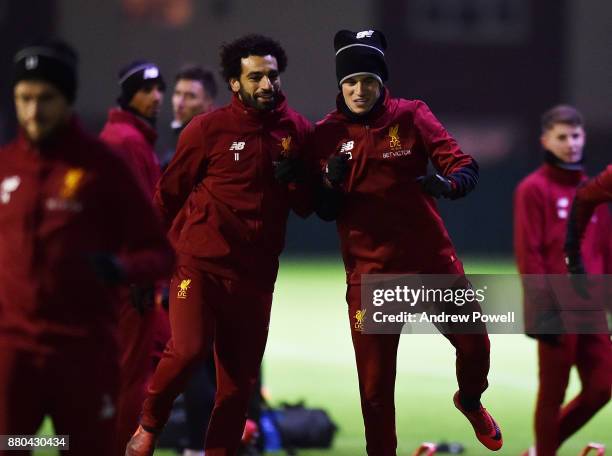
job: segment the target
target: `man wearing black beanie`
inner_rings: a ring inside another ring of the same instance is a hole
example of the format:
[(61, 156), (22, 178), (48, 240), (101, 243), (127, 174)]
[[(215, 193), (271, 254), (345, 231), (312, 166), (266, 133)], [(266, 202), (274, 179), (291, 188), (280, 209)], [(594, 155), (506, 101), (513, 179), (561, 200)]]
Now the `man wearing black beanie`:
[[(156, 183), (160, 176), (160, 166), (154, 147), (157, 137), (155, 123), (163, 97), (165, 82), (157, 65), (149, 61), (137, 60), (125, 66), (119, 71), (118, 78), (120, 94), (117, 100), (119, 105), (109, 111), (108, 119), (99, 137), (110, 146), (126, 161), (148, 197), (152, 199)], [(153, 368), (156, 359), (155, 346), (165, 346), (170, 331), (166, 312), (154, 303), (154, 286), (143, 288), (131, 287), (131, 291), (123, 290), (119, 324), (119, 337), (121, 378), (118, 405), (117, 434), (118, 448), (123, 449), (137, 424), (141, 406), (144, 399), (146, 384), (153, 372)]]
[[(376, 30), (353, 31), (343, 30), (335, 34), (336, 75), (340, 93), (336, 99), (337, 108), (316, 125), (313, 150), (320, 155), (328, 190), (321, 194), (317, 213), (325, 220), (336, 219), (348, 281), (347, 298), (351, 331), (357, 365), (368, 455), (395, 456), (397, 444), (395, 426), (394, 393), (397, 351), (401, 326), (396, 334), (365, 333), (364, 328), (373, 312), (364, 313), (361, 301), (362, 274), (448, 274), (456, 276), (459, 289), (470, 286), (435, 203), (435, 198), (461, 198), (473, 189), (478, 179), (478, 167), (474, 159), (463, 151), (422, 101), (392, 98), (384, 84), (389, 77), (385, 57), (387, 43), (383, 34)], [(453, 399), (456, 407), (469, 419), (481, 443), (492, 451), (502, 447), (501, 433), (496, 423), (480, 402), (480, 397), (486, 388), (489, 365), (489, 341), (484, 323), (470, 328), (471, 334), (460, 334), (464, 328), (449, 326), (443, 333), (456, 348), (458, 390)], [(426, 175), (428, 162), (436, 169), (434, 174)]]
[(62, 126), (68, 123), (72, 115), (72, 105), (75, 99), (77, 86), (76, 70), (78, 59), (76, 52), (66, 43), (59, 41), (51, 41), (47, 42), (39, 42), (24, 48), (17, 53), (14, 60), (13, 84), (14, 88), (22, 81), (43, 81), (52, 87), (48, 88), (58, 95), (37, 104), (38, 111), (16, 109), (19, 122), (27, 133), (30, 140), (34, 142), (41, 142), (45, 140)]
[[(76, 455), (108, 456), (114, 453), (118, 381), (117, 318), (117, 286), (126, 283), (145, 283), (167, 275), (172, 268), (172, 252), (152, 207), (126, 166), (103, 142), (84, 131), (72, 109), (77, 87), (77, 54), (68, 44), (57, 41), (40, 41), (19, 51), (14, 58), (14, 97), (19, 129), (17, 138), (0, 149), (0, 351), (0, 435), (35, 435), (46, 414), (50, 416), (57, 434), (70, 437), (52, 441), (53, 445)], [(29, 454), (28, 448), (13, 446), (17, 454)], [(0, 453), (5, 454), (7, 442), (5, 438)]]

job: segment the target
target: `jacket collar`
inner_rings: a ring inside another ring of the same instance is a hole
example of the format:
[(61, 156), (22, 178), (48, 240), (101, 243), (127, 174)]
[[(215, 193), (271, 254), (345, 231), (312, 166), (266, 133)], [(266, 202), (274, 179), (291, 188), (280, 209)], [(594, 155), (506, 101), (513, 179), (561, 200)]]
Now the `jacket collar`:
[(559, 183), (569, 185), (576, 186), (587, 177), (582, 167), (575, 169), (565, 169), (548, 162), (544, 162), (543, 169), (546, 175), (550, 177), (553, 180)]
[(154, 145), (158, 137), (156, 130), (147, 122), (142, 118), (131, 112), (118, 107), (110, 108), (108, 118), (109, 123), (123, 123), (131, 125), (143, 134), (149, 144)]
[(389, 119), (393, 112), (394, 108), (394, 102), (387, 87), (384, 87), (380, 97), (370, 111), (363, 115), (356, 115), (352, 113), (346, 105), (341, 91), (336, 98), (336, 105), (337, 109), (332, 113), (332, 117), (343, 122), (366, 124), (376, 127), (384, 126), (388, 123)]

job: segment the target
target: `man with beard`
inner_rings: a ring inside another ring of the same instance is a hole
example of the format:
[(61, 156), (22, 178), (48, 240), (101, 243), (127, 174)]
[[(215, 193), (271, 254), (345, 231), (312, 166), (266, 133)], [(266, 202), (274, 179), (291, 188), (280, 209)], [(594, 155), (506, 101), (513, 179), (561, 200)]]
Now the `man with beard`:
[[(157, 65), (151, 62), (139, 60), (126, 65), (119, 71), (118, 80), (121, 91), (117, 101), (119, 106), (111, 109), (106, 123), (99, 136), (125, 160), (147, 195), (152, 199), (155, 187), (160, 175), (160, 167), (154, 148), (157, 135), (155, 124), (163, 98), (165, 83)], [(154, 288), (152, 284), (145, 287), (132, 286), (123, 290), (120, 318), (119, 344), (121, 352), (120, 362), (121, 374), (117, 427), (117, 441), (121, 450), (125, 447), (138, 421), (141, 405), (146, 393), (146, 384), (153, 372), (153, 366), (161, 355), (161, 349), (155, 350), (156, 346), (165, 346), (169, 334), (167, 313), (159, 306), (155, 308), (154, 297)]]
[[(51, 416), (57, 435), (69, 435), (70, 454), (105, 456), (116, 454), (114, 445), (119, 374), (116, 338), (118, 311), (117, 286), (128, 283), (142, 284), (165, 276), (172, 271), (172, 251), (148, 198), (143, 192), (125, 164), (101, 141), (84, 132), (73, 109), (77, 86), (77, 55), (68, 44), (56, 41), (44, 41), (22, 49), (14, 58), (14, 100), (20, 130), (16, 139), (0, 151), (0, 342), (0, 435), (35, 435), (45, 415)], [(30, 454), (29, 450), (6, 452), (0, 447), (0, 454)]]
[(283, 248), (286, 223), (290, 208), (302, 215), (308, 214), (309, 190), (303, 183), (298, 163), (311, 129), (309, 122), (289, 108), (281, 89), (280, 75), (286, 68), (287, 58), (283, 49), (275, 40), (259, 35), (247, 35), (221, 47), (221, 63), (224, 78), (234, 95), (229, 105), (191, 120), (181, 135), (176, 153), (160, 181), (154, 199), (167, 228), (180, 219), (180, 229), (170, 229), (170, 238), (180, 258), (170, 286), (170, 316), (172, 337), (152, 379), (143, 407), (141, 423), (126, 449), (128, 456), (149, 456), (153, 454), (156, 437), (166, 422), (174, 399), (184, 388), (194, 367), (214, 348), (218, 381), (216, 398), (206, 437), (205, 452), (207, 456), (235, 455), (240, 444), (249, 399), (257, 380), (267, 338), (273, 290), (278, 268), (278, 258)]

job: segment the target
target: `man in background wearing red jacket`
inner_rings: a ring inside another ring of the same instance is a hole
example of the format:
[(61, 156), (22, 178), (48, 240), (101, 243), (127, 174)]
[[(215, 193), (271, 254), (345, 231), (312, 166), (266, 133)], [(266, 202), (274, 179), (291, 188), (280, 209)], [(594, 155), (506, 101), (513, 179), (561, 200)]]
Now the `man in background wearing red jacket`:
[[(525, 282), (525, 301), (526, 331), (538, 340), (539, 386), (535, 415), (536, 455), (541, 456), (554, 456), (560, 445), (580, 428), (609, 401), (612, 382), (612, 347), (608, 334), (561, 334), (542, 326), (546, 324), (543, 319), (552, 317), (541, 310), (562, 309), (562, 303), (567, 297), (555, 292), (545, 277), (536, 282), (533, 277), (554, 274), (564, 275), (566, 271), (563, 248), (571, 204), (579, 184), (586, 179), (583, 167), (583, 151), (585, 140), (582, 115), (572, 106), (560, 105), (543, 114), (541, 143), (545, 151), (544, 164), (521, 181), (516, 190), (514, 201), (514, 246), (518, 269), (522, 275), (535, 275)], [(602, 274), (610, 271), (611, 262), (610, 241), (610, 216), (605, 207), (601, 207), (588, 224), (582, 249), (586, 267), (591, 273)], [(581, 392), (569, 403), (562, 407), (572, 365), (577, 367), (582, 383)]]
[[(155, 124), (163, 98), (165, 83), (158, 67), (152, 62), (137, 60), (119, 70), (119, 84), (121, 91), (118, 101), (119, 106), (110, 110), (107, 121), (99, 137), (115, 150), (126, 162), (151, 200), (160, 174), (160, 166), (154, 148), (157, 135)], [(154, 366), (162, 353), (154, 351), (156, 346), (165, 346), (169, 336), (169, 326), (167, 314), (159, 305), (155, 308), (153, 284), (143, 287), (132, 286), (123, 290), (121, 301), (119, 343), (121, 354), (120, 362), (121, 378), (117, 424), (118, 434), (118, 448), (123, 449), (129, 440), (134, 428), (137, 424), (148, 381), (153, 373)]]
[[(384, 83), (389, 75), (385, 60), (386, 39), (381, 32), (373, 30), (357, 32), (342, 30), (335, 35), (336, 73), (340, 92), (336, 101), (337, 109), (316, 124), (313, 148), (326, 164), (325, 177), (331, 188), (321, 198), (316, 212), (325, 220), (336, 219), (347, 278), (347, 299), (350, 325), (357, 366), (368, 455), (395, 456), (397, 445), (394, 398), (395, 380), (399, 334), (365, 334), (361, 325), (362, 307), (361, 296), (362, 274), (440, 274), (457, 275), (461, 289), (470, 286), (436, 206), (435, 198), (444, 197), (454, 199), (463, 197), (475, 187), (478, 179), (478, 166), (474, 159), (463, 151), (422, 101), (392, 98)], [(484, 325), (478, 325), (474, 334), (460, 334), (461, 328), (451, 325), (445, 335), (457, 350), (456, 372), (459, 388), (453, 399), (456, 407), (469, 419), (480, 442), (491, 450), (498, 450), (503, 444), (500, 428), (479, 401), (488, 384), (489, 340)], [(428, 162), (437, 172), (426, 176)]]
[[(115, 429), (118, 383), (117, 316), (117, 286), (126, 283), (143, 284), (165, 276), (172, 269), (173, 255), (150, 202), (124, 163), (99, 140), (85, 133), (72, 110), (77, 84), (77, 55), (71, 47), (62, 42), (46, 41), (24, 48), (15, 57), (14, 91), (16, 111), (20, 127), (18, 137), (0, 152), (0, 337), (0, 436), (35, 434), (45, 415), (51, 416), (57, 435), (69, 435), (70, 454), (107, 456), (115, 453)], [(5, 452), (0, 449), (0, 454), (31, 454), (26, 450)]]
[(280, 75), (286, 68), (287, 56), (277, 41), (258, 35), (247, 35), (221, 47), (221, 63), (224, 78), (234, 95), (230, 104), (214, 111), (194, 117), (180, 135), (177, 151), (159, 183), (154, 200), (161, 214), (179, 258), (170, 288), (170, 317), (172, 337), (152, 379), (143, 408), (141, 423), (125, 451), (128, 456), (149, 456), (153, 454), (156, 437), (166, 423), (174, 399), (184, 388), (194, 367), (214, 348), (218, 382), (215, 402), (206, 437), (205, 452), (207, 456), (236, 455), (244, 428), (248, 401), (256, 383), (267, 338), (273, 290), (278, 270), (278, 258), (283, 248), (287, 217), (291, 208), (302, 215), (308, 214), (307, 192), (300, 181), (298, 161), (311, 131), (310, 123), (289, 107), (280, 87)]

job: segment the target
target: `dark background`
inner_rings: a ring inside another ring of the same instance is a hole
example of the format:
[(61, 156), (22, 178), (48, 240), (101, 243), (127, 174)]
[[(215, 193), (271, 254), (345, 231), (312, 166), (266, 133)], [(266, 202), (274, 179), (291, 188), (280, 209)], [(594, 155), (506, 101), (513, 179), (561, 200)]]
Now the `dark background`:
[[(116, 74), (119, 67), (136, 58), (150, 58), (160, 65), (167, 81), (171, 83), (176, 69), (186, 62), (197, 62), (217, 71), (219, 45), (249, 31), (267, 34), (281, 41), (289, 56), (289, 68), (283, 76), (283, 86), (293, 107), (315, 122), (332, 109), (336, 92), (332, 40), (338, 29), (362, 30), (377, 28), (386, 34), (389, 44), (387, 56), (391, 76), (388, 85), (393, 95), (424, 100), (468, 153), (473, 154), (482, 166), (479, 188), (464, 200), (439, 203), (447, 225), (460, 252), (485, 256), (509, 255), (512, 247), (512, 193), (519, 180), (541, 163), (542, 153), (539, 147), (539, 115), (559, 102), (575, 104), (584, 113), (587, 124), (587, 169), (593, 174), (610, 162), (612, 139), (610, 108), (612, 103), (612, 3), (593, 0), (335, 0), (328, 1), (266, 0), (259, 1), (231, 0), (0, 0), (0, 142), (4, 143), (14, 135), (15, 125), (10, 80), (11, 59), (17, 49), (32, 38), (52, 34), (66, 39), (78, 49), (81, 58), (80, 91), (76, 107), (90, 131), (99, 131), (117, 95)], [(291, 217), (286, 250), (291, 254), (335, 253), (337, 246), (334, 224), (325, 224), (313, 218), (304, 221)], [(167, 92), (158, 126), (161, 135), (157, 150), (162, 154), (170, 142), (170, 92)], [(230, 98), (221, 80), (220, 105)]]

